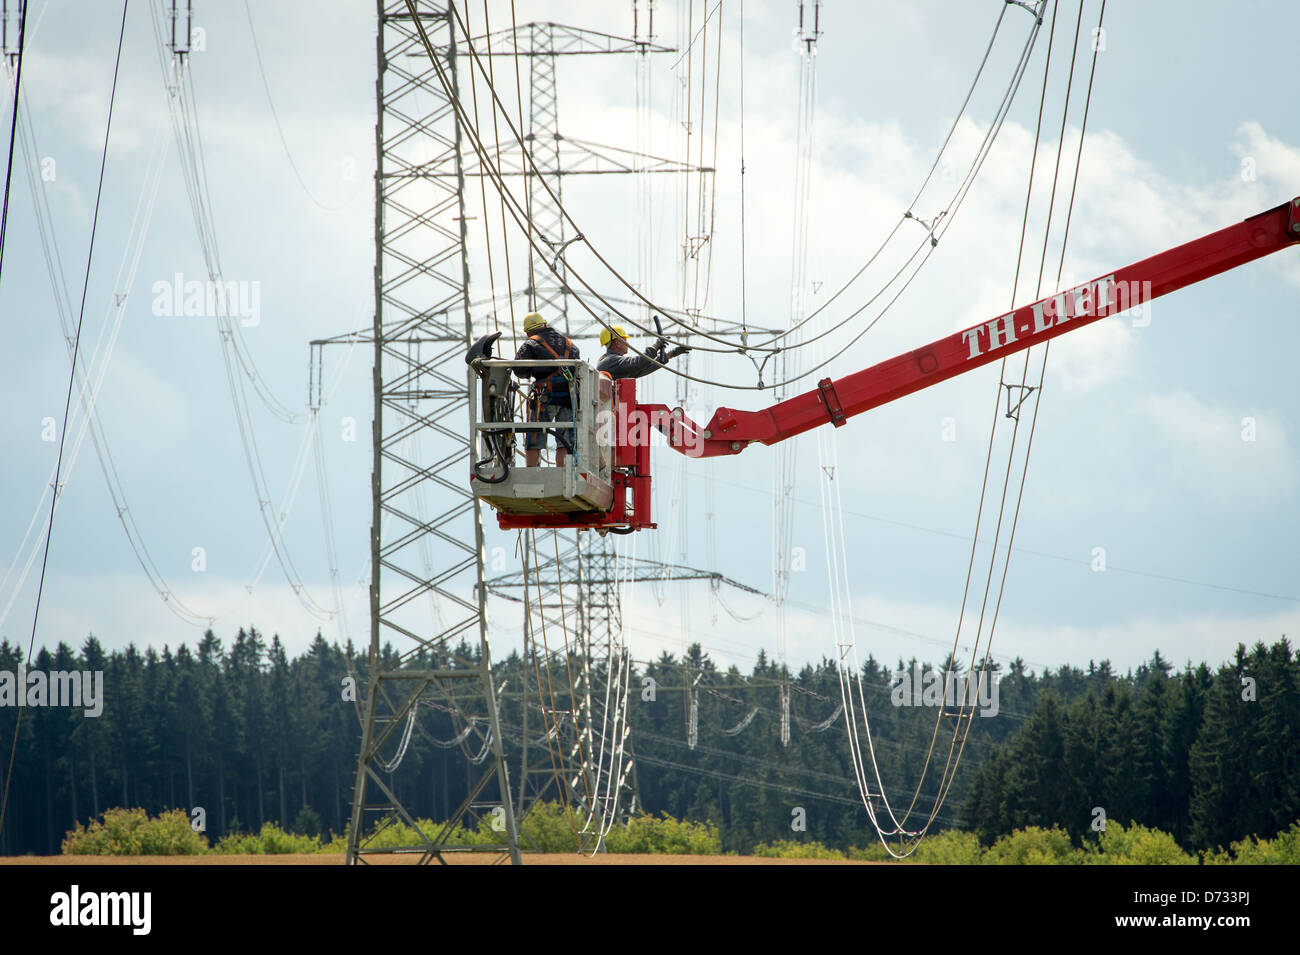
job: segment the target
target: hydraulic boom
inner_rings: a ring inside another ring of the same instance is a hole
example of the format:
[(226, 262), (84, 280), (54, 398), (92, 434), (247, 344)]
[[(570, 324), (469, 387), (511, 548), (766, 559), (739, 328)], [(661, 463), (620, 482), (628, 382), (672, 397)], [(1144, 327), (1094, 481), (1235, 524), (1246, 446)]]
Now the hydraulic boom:
[[(756, 412), (720, 407), (702, 428), (676, 412), (672, 427), (661, 427), (676, 451), (704, 457), (738, 453), (752, 443), (773, 444), (827, 423), (839, 428), (851, 417), (1035, 345), (1300, 242), (1300, 202), (1300, 197), (1266, 212), (1017, 309), (842, 378), (821, 380), (815, 389)], [(653, 416), (669, 411), (664, 405), (640, 405), (641, 410)]]
[[(650, 431), (657, 428), (675, 450), (696, 458), (735, 454), (754, 443), (770, 445), (828, 423), (837, 428), (856, 415), (1259, 258), (1300, 242), (1300, 197), (1281, 206), (841, 378), (823, 378), (813, 390), (755, 412), (720, 407), (705, 426), (698, 425), (677, 408), (637, 402), (635, 379), (611, 381), (579, 361), (556, 361), (556, 365), (572, 365), (572, 422), (538, 421), (535, 414), (521, 420), (519, 387), (510, 376), (524, 366), (549, 363), (495, 360), (490, 353), (499, 332), (478, 340), (465, 360), (482, 381), (481, 413), (473, 425), (484, 456), (474, 464), (470, 484), (475, 495), (496, 507), (501, 528), (574, 527), (625, 533), (655, 526), (651, 518)], [(564, 467), (514, 467), (516, 434), (548, 430), (573, 451)]]

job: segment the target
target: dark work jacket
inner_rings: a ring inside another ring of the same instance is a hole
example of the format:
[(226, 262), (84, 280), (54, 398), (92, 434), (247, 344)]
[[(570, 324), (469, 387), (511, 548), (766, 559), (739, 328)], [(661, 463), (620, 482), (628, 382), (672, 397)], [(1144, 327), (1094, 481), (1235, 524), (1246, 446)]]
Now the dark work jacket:
[(607, 348), (606, 352), (602, 355), (598, 363), (598, 371), (607, 373), (614, 379), (638, 378), (649, 374), (663, 366), (654, 360), (630, 352), (621, 356), (615, 353), (611, 348)]
[[(551, 358), (576, 359), (580, 357), (579, 349), (572, 342), (549, 326), (545, 326), (523, 342), (516, 355), (516, 360), (545, 360)], [(546, 367), (516, 368), (516, 374), (520, 377), (532, 377), (544, 383), (549, 391), (548, 403), (570, 404), (569, 382), (559, 367)], [(565, 370), (571, 371), (571, 367), (566, 366)]]

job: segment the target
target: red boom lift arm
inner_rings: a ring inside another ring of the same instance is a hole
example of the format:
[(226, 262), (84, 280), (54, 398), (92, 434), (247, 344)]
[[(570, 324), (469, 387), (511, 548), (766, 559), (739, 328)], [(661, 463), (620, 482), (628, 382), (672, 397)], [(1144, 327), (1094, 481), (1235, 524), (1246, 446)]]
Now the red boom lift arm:
[[(608, 445), (612, 458), (603, 461), (607, 474), (595, 480), (590, 471), (601, 454), (567, 468), (510, 468), (513, 431), (543, 426), (509, 421), (509, 367), (518, 362), (490, 361), (495, 333), (475, 343), (465, 358), (484, 380), (484, 420), (474, 426), (494, 455), (475, 464), (470, 482), (475, 494), (498, 509), (498, 525), (504, 529), (535, 527), (587, 528), (624, 533), (655, 526), (651, 514), (650, 427), (662, 432), (673, 449), (696, 458), (735, 454), (754, 442), (771, 445), (827, 423), (840, 427), (853, 416), (1282, 249), (1300, 243), (1300, 197), (1271, 210), (953, 334), (925, 346), (838, 379), (823, 378), (813, 390), (756, 412), (720, 407), (702, 428), (680, 410), (637, 401), (635, 378), (600, 385), (601, 396), (612, 401), (612, 418), (617, 432)], [(586, 392), (594, 402), (594, 384)]]
[(838, 428), (849, 418), (1014, 353), (1300, 242), (1300, 197), (1292, 201), (1215, 232), (953, 334), (925, 346), (838, 379), (822, 378), (816, 389), (755, 412), (720, 407), (702, 428), (679, 411), (657, 403), (636, 406), (668, 439), (669, 445), (682, 453), (702, 457), (736, 454), (752, 443), (773, 444), (829, 422)]

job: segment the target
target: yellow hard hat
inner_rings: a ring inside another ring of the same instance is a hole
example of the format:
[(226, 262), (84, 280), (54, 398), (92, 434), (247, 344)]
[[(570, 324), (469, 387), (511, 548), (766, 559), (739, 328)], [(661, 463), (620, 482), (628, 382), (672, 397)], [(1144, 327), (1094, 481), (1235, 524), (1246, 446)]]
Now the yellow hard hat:
[(536, 312), (528, 313), (524, 318), (524, 328), (525, 332), (532, 332), (547, 325), (547, 322), (542, 315)]
[(600, 342), (602, 346), (609, 346), (613, 335), (617, 335), (620, 338), (627, 339), (628, 335), (623, 326), (616, 325), (611, 328), (602, 328), (600, 335)]

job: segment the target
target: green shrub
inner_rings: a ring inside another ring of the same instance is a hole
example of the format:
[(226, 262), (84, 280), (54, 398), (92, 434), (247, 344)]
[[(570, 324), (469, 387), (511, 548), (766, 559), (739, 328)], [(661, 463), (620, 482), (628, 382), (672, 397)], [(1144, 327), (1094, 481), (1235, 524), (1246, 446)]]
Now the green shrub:
[[(1232, 851), (1220, 847), (1216, 849), (1203, 850), (1201, 856), (1201, 865), (1225, 865), (1232, 864), (1236, 861), (1233, 855)], [(1235, 847), (1240, 844), (1234, 844)]]
[[(631, 820), (627, 826), (614, 825), (606, 835), (604, 843), (606, 851), (613, 853), (708, 854), (721, 854), (721, 840), (716, 828), (710, 824), (685, 822), (670, 818), (666, 813), (659, 817), (644, 815)], [(579, 851), (579, 834), (584, 822), (573, 810), (553, 801), (533, 805), (522, 820), (520, 842), (521, 848), (547, 853), (570, 853)], [(583, 833), (585, 843), (594, 842), (594, 831)], [(598, 818), (589, 824), (592, 831), (599, 823)], [(501, 834), (494, 834), (499, 841)]]
[(221, 839), (215, 847), (217, 852), (224, 854), (263, 854), (268, 855), (317, 853), (321, 848), (321, 841), (317, 836), (298, 835), (287, 833), (274, 823), (265, 823), (258, 834), (248, 834), (232, 833)]
[(661, 819), (646, 814), (633, 818), (626, 827), (615, 825), (606, 836), (605, 844), (610, 853), (630, 853), (716, 855), (722, 854), (722, 845), (717, 827), (709, 822), (698, 823), (673, 819), (663, 812)]
[(843, 852), (826, 846), (816, 841), (779, 840), (775, 842), (756, 845), (752, 853), (755, 857), (794, 859), (825, 859), (842, 860), (846, 858)]
[(222, 854), (243, 855), (262, 854), (262, 844), (259, 836), (245, 833), (231, 832), (219, 840), (214, 848), (215, 852)]
[[(576, 852), (578, 848), (578, 839), (576, 832), (578, 821), (572, 811), (554, 802), (536, 803), (528, 810), (521, 823), (520, 846), (525, 849), (548, 853)], [(496, 838), (504, 839), (503, 833)]]
[(1271, 840), (1260, 840), (1252, 836), (1231, 844), (1230, 851), (1208, 851), (1203, 858), (1204, 864), (1300, 865), (1300, 822), (1296, 822), (1290, 828), (1279, 833)]
[(910, 861), (923, 864), (954, 865), (971, 865), (980, 864), (982, 860), (982, 853), (977, 835), (973, 832), (954, 830), (946, 830), (926, 837), (910, 857)]
[(336, 834), (331, 831), (328, 840), (322, 838), (322, 845), (318, 851), (322, 854), (345, 854), (347, 850), (347, 837), (346, 832), (341, 835)]
[[(376, 835), (362, 841), (361, 848), (379, 848), (418, 847), (425, 841), (413, 827), (400, 821), (386, 827)], [(446, 836), (446, 844), (454, 846), (480, 845), (504, 842), (505, 834), (491, 830), (490, 816), (481, 821), (478, 830), (470, 830), (459, 825)], [(292, 851), (310, 851), (324, 853), (342, 854), (347, 851), (348, 834), (346, 827), (344, 833), (338, 835), (332, 834), (315, 849)], [(427, 819), (416, 819), (421, 832), (429, 839), (435, 839), (443, 828), (443, 823)]]
[[(722, 843), (717, 827), (709, 822), (698, 823), (673, 819), (665, 813), (658, 817), (644, 815), (633, 818), (626, 826), (616, 825), (607, 833), (604, 843), (606, 851), (615, 853), (722, 855)], [(572, 811), (555, 802), (535, 803), (521, 822), (520, 845), (522, 849), (551, 853), (568, 853), (578, 851), (577, 831), (581, 822)], [(505, 834), (492, 829), (492, 815), (487, 815), (480, 821), (476, 830), (457, 827), (448, 837), (448, 843), (454, 845), (484, 845), (504, 842)], [(405, 824), (393, 824), (365, 843), (366, 847), (383, 848), (418, 845), (420, 841), (413, 829)], [(347, 852), (347, 832), (327, 840), (318, 848), (292, 851)], [(441, 830), (441, 824), (426, 820), (417, 820), (421, 828), (431, 839)]]
[(847, 852), (847, 858), (855, 861), (888, 862), (893, 858), (885, 847), (878, 841), (864, 847), (851, 847)]
[(61, 845), (64, 855), (195, 855), (210, 851), (207, 838), (191, 829), (190, 818), (181, 808), (164, 812), (151, 819), (143, 808), (128, 809), (116, 808), (106, 810), (101, 819), (92, 819), (87, 828), (78, 823), (74, 829), (67, 832)]
[[(664, 814), (661, 819), (647, 815), (633, 818), (627, 826), (615, 825), (606, 836), (605, 849), (613, 853), (647, 853), (707, 855), (722, 854), (721, 840), (716, 826), (709, 823), (695, 823), (679, 821)], [(571, 810), (555, 802), (543, 802), (531, 807), (520, 824), (520, 845), (522, 849), (550, 853), (578, 852), (578, 832), (581, 822)], [(492, 829), (493, 816), (489, 815), (479, 821), (477, 829), (471, 830), (458, 826), (446, 839), (453, 845), (486, 845), (505, 842), (505, 833)], [(384, 848), (419, 844), (419, 839), (412, 828), (402, 823), (387, 828), (367, 843), (367, 847)], [(346, 833), (327, 842), (317, 851), (341, 853), (347, 851)], [(442, 824), (418, 819), (420, 827), (431, 838), (442, 829)]]
[(981, 861), (985, 864), (1012, 865), (1046, 865), (1079, 864), (1085, 861), (1084, 852), (1073, 847), (1068, 833), (1058, 828), (1044, 829), (1033, 825), (1022, 830), (1017, 830), (1000, 838), (984, 854)]
[(1110, 821), (1100, 835), (1100, 852), (1089, 855), (1087, 861), (1094, 864), (1143, 865), (1195, 865), (1197, 860), (1182, 850), (1172, 836), (1160, 830), (1144, 827), (1131, 821), (1127, 829), (1116, 822)]

